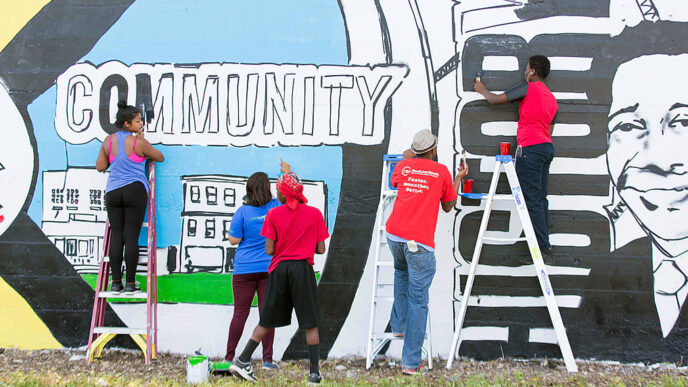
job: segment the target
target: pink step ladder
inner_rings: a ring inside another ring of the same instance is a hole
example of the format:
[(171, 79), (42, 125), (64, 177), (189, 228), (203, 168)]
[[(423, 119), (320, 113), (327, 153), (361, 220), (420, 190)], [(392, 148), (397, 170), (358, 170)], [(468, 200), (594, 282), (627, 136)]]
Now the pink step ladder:
[[(95, 358), (100, 357), (103, 349), (107, 343), (119, 334), (129, 334), (145, 355), (147, 365), (157, 357), (157, 285), (156, 204), (156, 166), (154, 161), (149, 161), (149, 181), (150, 191), (148, 201), (148, 222), (142, 225), (147, 228), (148, 242), (146, 291), (141, 291), (130, 294), (116, 294), (107, 290), (110, 276), (109, 247), (111, 232), (108, 221), (106, 223), (103, 244), (103, 256), (100, 261), (90, 328), (86, 361), (90, 362)], [(105, 327), (104, 323), (107, 299), (146, 299), (146, 328), (114, 327)]]

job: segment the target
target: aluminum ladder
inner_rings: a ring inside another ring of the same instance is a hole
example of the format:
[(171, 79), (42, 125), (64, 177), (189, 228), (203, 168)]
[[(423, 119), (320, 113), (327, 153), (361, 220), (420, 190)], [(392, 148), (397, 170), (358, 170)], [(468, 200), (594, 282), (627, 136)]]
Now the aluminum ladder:
[[(100, 357), (103, 349), (107, 343), (119, 334), (130, 335), (143, 352), (148, 365), (157, 355), (157, 277), (156, 194), (156, 164), (152, 159), (149, 163), (149, 175), (148, 222), (143, 222), (143, 227), (147, 228), (148, 241), (146, 290), (128, 294), (115, 294), (108, 290), (110, 264), (108, 255), (111, 232), (108, 221), (106, 223), (103, 244), (103, 255), (100, 261), (96, 285), (86, 358), (86, 362), (90, 362), (95, 358)], [(117, 327), (105, 327), (104, 322), (107, 299), (146, 300), (146, 328)]]
[[(568, 372), (577, 372), (577, 368), (563, 323), (561, 318), (552, 287), (532, 225), (515, 170), (513, 158), (509, 155), (497, 155), (494, 171), (488, 194), (474, 193), (466, 193), (460, 194), (466, 198), (486, 200), (485, 207), (462, 299), (449, 354), (446, 368), (451, 369), (454, 360), (457, 355), (461, 340), (461, 332), (482, 248), (484, 242), (509, 242), (526, 241), (529, 249), (536, 273), (546, 304), (563, 357)], [(514, 202), (526, 237), (518, 238), (491, 238), (485, 236), (494, 200), (505, 200)], [(506, 174), (513, 194), (501, 195), (496, 195), (497, 184), (503, 168)]]
[[(397, 337), (388, 332), (376, 333), (375, 327), (377, 308), (381, 303), (392, 304), (394, 300), (394, 296), (386, 296), (380, 295), (380, 290), (387, 289), (393, 289), (393, 282), (381, 282), (382, 270), (392, 270), (386, 274), (393, 273), (394, 267), (392, 259), (382, 259), (381, 254), (382, 245), (388, 244), (385, 235), (386, 214), (392, 207), (397, 194), (397, 189), (391, 186), (391, 175), (395, 165), (404, 158), (399, 154), (388, 154), (383, 156), (383, 169), (381, 193), (377, 211), (375, 229), (375, 249), (373, 275), (373, 282), (370, 307), (370, 316), (367, 345), (366, 369), (370, 369), (374, 358), (390, 341), (403, 341), (405, 337)], [(428, 310), (428, 316), (425, 340), (422, 350), (426, 356), (429, 370), (433, 368), (431, 335), (430, 310)]]

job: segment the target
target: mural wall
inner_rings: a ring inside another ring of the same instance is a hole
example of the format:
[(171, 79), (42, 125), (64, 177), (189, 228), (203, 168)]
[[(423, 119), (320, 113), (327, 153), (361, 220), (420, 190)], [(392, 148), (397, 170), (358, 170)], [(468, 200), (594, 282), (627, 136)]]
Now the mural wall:
[[(551, 168), (549, 196), (554, 254), (546, 262), (575, 357), (632, 361), (680, 361), (688, 344), (688, 320), (684, 305), (688, 290), (688, 216), (688, 167), (682, 141), (688, 122), (688, 101), (681, 86), (688, 83), (684, 68), (688, 62), (688, 12), (676, 2), (663, 0), (551, 1), (471, 0), (208, 1), (194, 2), (120, 0), (111, 2), (39, 0), (1, 6), (13, 21), (0, 27), (0, 112), (4, 119), (0, 155), (0, 345), (31, 349), (85, 346), (105, 223), (104, 188), (107, 175), (95, 171), (95, 160), (102, 140), (113, 131), (117, 100), (124, 99), (154, 114), (145, 136), (167, 159), (157, 166), (160, 351), (223, 355), (233, 305), (231, 286), (234, 250), (223, 236), (244, 195), (246, 177), (259, 170), (276, 179), (281, 157), (306, 181), (308, 200), (324, 213), (331, 237), (315, 264), (322, 311), (321, 344), (322, 356), (364, 355), (369, 314), (376, 212), (382, 178), (382, 155), (407, 149), (416, 130), (429, 127), (440, 137), (439, 161), (453, 168), (465, 149), (476, 192), (487, 190), (499, 141), (515, 141), (518, 105), (490, 106), (472, 89), (476, 72), (484, 71), (483, 81), (490, 90), (503, 91), (520, 82), (529, 55), (547, 54), (553, 66), (547, 83), (561, 106), (553, 134), (556, 155)], [(525, 243), (485, 245), (467, 316), (461, 354), (475, 358), (560, 356)], [(481, 202), (463, 199), (452, 213), (440, 215), (436, 236), (438, 270), (431, 291), (432, 334), (437, 355), (446, 358), (483, 208)], [(275, 358), (297, 358), (306, 356), (304, 334), (294, 325), (276, 330)], [(517, 237), (522, 230), (511, 205), (497, 204), (489, 230), (492, 237)], [(145, 303), (109, 303), (108, 323), (140, 327), (145, 319)], [(138, 276), (144, 283), (146, 246), (142, 235)], [(398, 357), (402, 346), (394, 342), (386, 353)], [(257, 322), (257, 309), (252, 311), (247, 327)], [(383, 313), (377, 324), (382, 330), (387, 322)], [(508, 190), (505, 179), (498, 190)]]

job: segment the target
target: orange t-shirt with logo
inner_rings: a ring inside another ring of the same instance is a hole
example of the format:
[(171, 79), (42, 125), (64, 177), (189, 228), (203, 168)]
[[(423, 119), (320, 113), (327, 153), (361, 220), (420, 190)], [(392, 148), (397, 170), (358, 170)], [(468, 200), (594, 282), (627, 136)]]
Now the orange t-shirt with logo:
[(392, 213), (386, 223), (386, 231), (390, 234), (404, 239), (411, 240), (435, 248), (434, 237), (440, 202), (447, 202), (457, 199), (457, 194), (453, 185), (452, 177), (446, 166), (437, 162), (427, 159), (414, 158), (402, 160), (395, 167), (391, 179), (392, 186), (398, 189), (398, 195), (394, 204)]

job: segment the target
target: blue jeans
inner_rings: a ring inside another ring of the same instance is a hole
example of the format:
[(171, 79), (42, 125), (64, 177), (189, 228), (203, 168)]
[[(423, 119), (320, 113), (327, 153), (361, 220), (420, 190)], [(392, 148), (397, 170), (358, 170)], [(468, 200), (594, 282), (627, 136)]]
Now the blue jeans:
[(422, 353), (422, 348), (426, 332), (429, 296), (429, 291), (436, 269), (436, 262), (434, 253), (418, 245), (418, 252), (409, 251), (406, 243), (387, 240), (394, 259), (395, 274), (394, 279), (394, 301), (390, 319), (390, 325), (393, 332), (404, 334), (404, 343), (402, 353), (402, 367), (417, 368), (421, 365)]
[(516, 171), (530, 217), (537, 239), (540, 249), (550, 249), (548, 222), (548, 210), (547, 189), (550, 165), (554, 156), (554, 147), (550, 142), (520, 148), (522, 149), (521, 155), (516, 157)]

